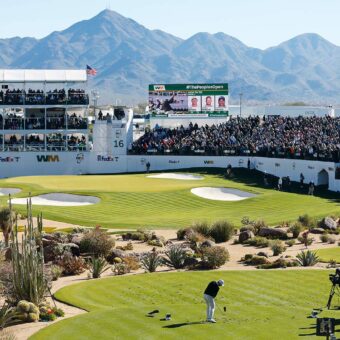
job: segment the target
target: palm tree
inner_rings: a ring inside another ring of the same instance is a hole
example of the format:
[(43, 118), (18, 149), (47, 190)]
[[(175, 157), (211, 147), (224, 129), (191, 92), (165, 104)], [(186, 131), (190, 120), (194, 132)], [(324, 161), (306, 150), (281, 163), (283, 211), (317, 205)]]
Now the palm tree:
[(15, 213), (12, 211), (11, 211), (9, 207), (2, 207), (4, 208), (0, 208), (0, 228), (4, 236), (5, 244), (6, 247), (8, 247), (9, 243), (9, 239), (11, 232), (12, 225), (11, 220), (14, 221), (15, 217)]

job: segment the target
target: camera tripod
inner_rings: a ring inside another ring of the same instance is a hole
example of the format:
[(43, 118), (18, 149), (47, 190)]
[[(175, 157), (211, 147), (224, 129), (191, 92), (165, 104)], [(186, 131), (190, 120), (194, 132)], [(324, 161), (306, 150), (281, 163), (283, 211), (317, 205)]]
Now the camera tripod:
[(331, 288), (329, 298), (327, 304), (327, 309), (330, 309), (333, 296), (336, 295), (340, 297), (340, 284), (338, 283), (333, 283)]

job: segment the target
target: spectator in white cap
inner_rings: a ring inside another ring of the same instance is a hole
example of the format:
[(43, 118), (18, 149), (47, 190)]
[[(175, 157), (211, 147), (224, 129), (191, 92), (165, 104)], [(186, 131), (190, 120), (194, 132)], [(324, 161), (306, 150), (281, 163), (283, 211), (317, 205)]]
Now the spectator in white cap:
[(204, 298), (206, 302), (207, 306), (207, 322), (216, 323), (216, 322), (213, 317), (214, 317), (215, 305), (215, 300), (214, 300), (218, 293), (220, 288), (224, 286), (224, 282), (221, 278), (220, 280), (210, 282), (204, 292)]

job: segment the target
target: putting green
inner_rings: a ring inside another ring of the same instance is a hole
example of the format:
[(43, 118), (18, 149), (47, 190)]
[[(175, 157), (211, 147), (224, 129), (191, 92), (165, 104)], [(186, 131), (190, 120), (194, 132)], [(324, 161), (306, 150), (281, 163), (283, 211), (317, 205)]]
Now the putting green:
[[(109, 228), (134, 228), (138, 227), (157, 228), (177, 228), (187, 226), (195, 220), (208, 220), (227, 219), (239, 226), (242, 216), (248, 216), (253, 219), (263, 219), (268, 223), (273, 224), (296, 219), (299, 215), (306, 214), (319, 217), (331, 214), (340, 214), (340, 208), (335, 194), (326, 193), (323, 198), (309, 196), (298, 193), (287, 193), (261, 187), (262, 175), (245, 171), (237, 171), (234, 180), (224, 180), (222, 172), (215, 169), (203, 174), (205, 180), (193, 181), (148, 178), (145, 174), (114, 175), (96, 176), (54, 176), (22, 177), (0, 180), (0, 187), (16, 187), (23, 190), (14, 197), (27, 197), (29, 192), (34, 195), (56, 192), (70, 193), (95, 196), (101, 199), (100, 203), (89, 206), (77, 207), (35, 206), (33, 210), (34, 215), (42, 211), (44, 218), (88, 226), (100, 225)], [(201, 186), (206, 187), (229, 187), (257, 194), (257, 196), (246, 200), (234, 202), (218, 201), (209, 200), (195, 196), (190, 189)], [(25, 212), (25, 206), (15, 205), (16, 209), (21, 212)], [(5, 204), (7, 197), (0, 197), (0, 203)], [(202, 171), (195, 174), (202, 174)]]
[(340, 247), (335, 247), (337, 248), (333, 248), (321, 249), (317, 251), (317, 255), (320, 257), (321, 261), (325, 262), (329, 262), (330, 260), (334, 260), (338, 263), (340, 263)]
[[(56, 293), (57, 298), (67, 303), (86, 309), (89, 313), (58, 322), (38, 332), (30, 339), (207, 339), (296, 339), (300, 336), (309, 339), (315, 336), (315, 320), (307, 318), (313, 308), (319, 308), (326, 305), (330, 287), (328, 277), (329, 271), (321, 270), (286, 270), (258, 271), (228, 271), (148, 274), (120, 277), (114, 277), (90, 281), (65, 287)], [(217, 309), (215, 313), (216, 324), (201, 323), (205, 318), (205, 307), (202, 294), (208, 282), (221, 278), (225, 280), (225, 286), (221, 290), (215, 302), (222, 308), (227, 307), (227, 313)], [(339, 316), (337, 310), (325, 311), (320, 316)], [(156, 308), (161, 312), (151, 319), (145, 315)], [(169, 312), (172, 316), (172, 321), (160, 321)]]

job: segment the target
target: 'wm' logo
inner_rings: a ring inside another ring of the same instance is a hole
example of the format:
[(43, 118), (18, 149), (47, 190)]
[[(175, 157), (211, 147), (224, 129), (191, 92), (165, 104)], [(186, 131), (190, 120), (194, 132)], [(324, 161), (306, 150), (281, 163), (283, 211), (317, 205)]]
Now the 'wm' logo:
[(214, 161), (210, 160), (206, 160), (205, 159), (204, 164), (214, 164)]
[(59, 156), (57, 155), (37, 155), (37, 158), (38, 162), (59, 162)]

